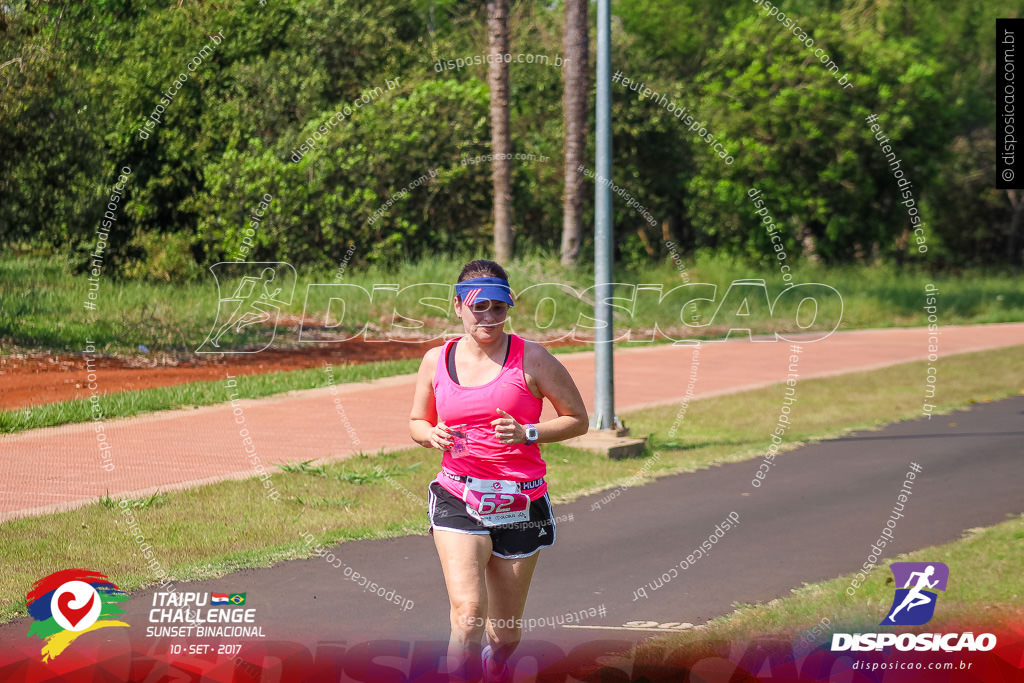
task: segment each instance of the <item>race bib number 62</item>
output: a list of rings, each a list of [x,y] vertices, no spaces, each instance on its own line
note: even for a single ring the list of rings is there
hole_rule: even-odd
[[[463,490],[463,498],[466,503],[468,513],[486,526],[502,525],[528,521],[530,500],[527,495],[519,492],[516,482],[504,480],[485,480],[468,477]]]

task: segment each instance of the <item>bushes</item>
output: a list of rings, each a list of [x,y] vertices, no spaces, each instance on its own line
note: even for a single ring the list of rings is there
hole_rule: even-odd
[[[485,66],[436,72],[436,61],[488,51],[482,9],[456,0],[302,0],[292,3],[187,3],[149,10],[121,0],[98,3],[9,3],[0,29],[13,57],[0,79],[0,240],[69,256],[82,269],[118,167],[131,166],[132,178],[106,254],[111,273],[178,279],[219,260],[236,258],[245,237],[252,243],[245,257],[331,267],[354,245],[353,263],[387,263],[455,250],[490,251],[491,165],[486,160],[490,142]],[[895,183],[864,117],[876,113],[914,182],[914,197],[929,226],[927,263],[949,267],[1014,262],[1006,197],[990,189],[993,106],[985,89],[994,68],[980,46],[991,44],[992,24],[973,8],[941,10],[921,0],[908,0],[914,11],[867,2],[846,8],[821,0],[800,0],[791,7],[857,86],[843,89],[791,33],[747,0],[708,4],[692,0],[622,0],[615,29],[615,67],[691,110],[736,158],[731,166],[660,104],[616,85],[613,94],[615,181],[659,220],[655,228],[614,199],[620,256],[634,266],[664,256],[663,241],[671,238],[689,252],[709,248],[749,262],[770,260],[772,245],[745,197],[751,186],[762,190],[793,262],[809,254],[826,263],[918,261]],[[513,205],[517,248],[557,249],[561,230],[562,170],[561,71],[551,66],[512,63],[510,98],[513,150],[535,158],[513,163]],[[518,3],[511,24],[513,52],[554,55],[561,52],[561,7],[545,3]],[[176,93],[150,136],[138,136],[138,128],[214,31],[224,36]],[[987,16],[1012,16],[1012,8],[1001,0],[986,0]],[[382,90],[339,122],[331,116],[378,88]],[[316,147],[296,162],[292,153],[311,135]],[[274,198],[256,222],[252,214],[265,194]],[[592,221],[592,197],[588,192],[583,222]]]

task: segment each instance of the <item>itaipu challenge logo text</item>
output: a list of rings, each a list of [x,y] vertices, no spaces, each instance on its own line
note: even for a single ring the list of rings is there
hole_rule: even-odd
[[[121,603],[128,599],[128,594],[122,591],[102,574],[93,570],[76,568],[58,571],[37,581],[26,597],[27,611],[34,620],[26,636],[42,638],[45,642],[41,650],[42,661],[46,662],[58,656],[76,639],[83,634],[106,627],[129,627],[127,623],[109,618],[124,612]]]
[[[219,637],[266,637],[261,626],[256,624],[256,608],[246,607],[247,593],[167,592],[157,592],[153,594],[152,608],[149,613],[149,623],[155,625],[146,627],[146,637],[196,637],[200,638]]]

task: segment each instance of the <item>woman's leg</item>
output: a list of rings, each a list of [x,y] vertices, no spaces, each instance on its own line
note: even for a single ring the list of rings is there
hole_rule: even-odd
[[[450,602],[450,614],[451,632],[449,648],[449,672],[461,672],[468,655],[477,656],[488,610],[488,593],[485,581],[485,571],[493,549],[490,534],[470,534],[448,531],[434,527],[433,537],[441,563]]]
[[[486,567],[487,613],[487,640],[492,649],[495,673],[501,670],[521,640],[521,622],[531,581],[540,553],[539,551],[528,557],[516,559],[504,559],[492,555]]]

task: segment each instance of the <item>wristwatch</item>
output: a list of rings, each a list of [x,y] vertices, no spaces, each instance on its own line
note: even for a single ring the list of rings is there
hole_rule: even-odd
[[[539,433],[537,428],[534,424],[525,425],[525,430],[526,438],[525,445],[533,445],[537,441],[539,437]]]

